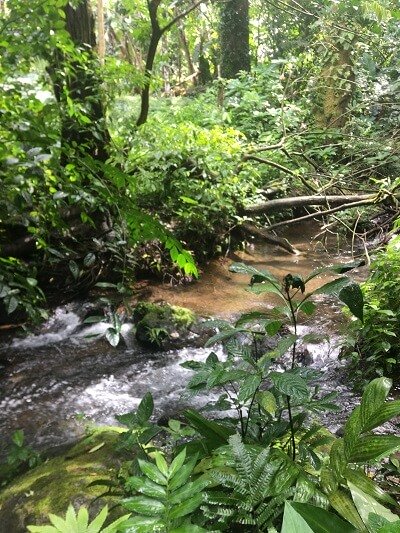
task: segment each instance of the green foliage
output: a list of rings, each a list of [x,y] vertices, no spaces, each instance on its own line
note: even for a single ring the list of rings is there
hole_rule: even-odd
[[[25,444],[25,436],[23,430],[18,430],[13,433],[11,445],[7,451],[6,462],[0,465],[0,487],[6,484],[10,481],[17,475],[27,469],[33,468],[40,464],[42,461],[40,454]]]
[[[203,476],[192,479],[197,460],[195,455],[185,462],[187,449],[183,449],[169,465],[160,451],[154,452],[155,463],[138,459],[142,476],[130,476],[126,481],[126,491],[139,495],[126,498],[122,501],[123,507],[137,514],[126,523],[123,531],[141,533],[164,531],[168,533],[178,533],[181,527],[185,527],[188,532],[191,526],[187,518],[199,508],[203,500],[202,492],[209,482]],[[205,531],[198,527],[195,531]]]
[[[206,504],[203,509],[207,517],[211,519],[224,529],[229,524],[231,528],[239,524],[252,525],[262,531],[266,529],[280,513],[282,503],[294,494],[292,487],[298,473],[297,467],[284,455],[275,454],[268,446],[257,453],[244,445],[239,435],[237,434],[230,437],[228,450],[224,452],[225,463],[223,467],[212,469],[211,478],[218,483],[218,487],[226,489],[223,493],[219,490],[211,490],[206,493]],[[229,460],[231,455],[233,461]]]
[[[36,276],[36,269],[29,268],[29,266],[21,261],[11,257],[7,258],[0,257],[0,302],[7,314],[11,315],[15,312],[22,311],[22,319],[28,318],[30,321],[36,322],[47,317],[47,313],[43,306],[45,298],[43,292],[38,286],[38,282]]]
[[[346,351],[346,355],[350,360],[360,379],[367,379],[377,374],[382,375],[397,376],[399,372],[400,359],[399,358],[400,348],[398,331],[400,326],[400,315],[399,311],[400,291],[398,282],[400,270],[400,237],[396,236],[391,239],[385,250],[378,252],[371,265],[371,274],[369,278],[362,286],[365,302],[364,324],[354,323],[350,337],[347,342],[350,346]]]
[[[106,505],[95,518],[90,523],[88,510],[84,507],[80,507],[77,514],[71,504],[66,513],[65,519],[53,514],[48,515],[52,525],[36,526],[28,526],[28,531],[35,533],[116,533],[121,530],[130,515],[128,514],[117,519],[104,528],[103,525],[107,519],[109,514],[108,508]]]

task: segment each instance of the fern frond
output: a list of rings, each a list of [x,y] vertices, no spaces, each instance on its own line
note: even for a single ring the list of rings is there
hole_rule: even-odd
[[[252,476],[252,468],[253,466],[251,457],[249,453],[246,449],[241,439],[240,435],[236,434],[229,437],[229,442],[235,461],[235,466],[238,473],[242,480],[242,483],[249,487],[249,483]]]
[[[231,488],[236,489],[240,488],[242,481],[240,477],[234,474],[230,474],[216,470],[212,472],[212,476],[214,480],[218,482],[222,485],[228,488]]]

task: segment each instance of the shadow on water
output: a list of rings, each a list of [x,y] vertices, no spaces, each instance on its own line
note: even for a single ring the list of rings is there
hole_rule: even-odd
[[[88,423],[103,424],[115,424],[114,415],[134,409],[147,391],[151,391],[154,397],[158,415],[174,413],[186,406],[181,395],[191,372],[181,368],[180,363],[187,359],[205,360],[210,349],[189,348],[163,353],[149,353],[135,345],[131,324],[125,324],[123,331],[125,341],[123,347],[111,348],[103,338],[93,338],[93,334],[102,334],[106,326],[102,324],[82,327],[79,305],[72,304],[57,309],[51,320],[44,325],[40,333],[0,345],[0,406],[0,455],[3,454],[12,432],[20,428],[24,429],[29,444],[41,449],[72,442],[82,435]],[[245,262],[257,267],[266,268],[279,278],[289,273],[306,274],[318,266],[351,260],[349,252],[337,252],[337,242],[329,242],[326,248],[320,243],[312,241],[312,227],[308,225],[284,235],[303,253],[294,256],[269,245],[257,245],[226,259],[211,261],[199,281],[189,286],[175,288],[165,285],[153,285],[151,299],[188,307],[201,314],[210,316],[231,317],[243,312],[273,305],[274,301],[244,291],[248,285],[248,276],[229,273],[228,268],[232,260]],[[313,367],[322,370],[321,388],[327,391],[338,390],[342,412],[326,421],[335,431],[354,404],[354,398],[343,378],[343,371],[338,360],[338,328],[342,320],[339,306],[332,301],[321,301],[317,317],[301,325],[303,333],[316,329],[330,338],[322,343],[306,346]],[[318,279],[313,283],[321,284],[322,280]]]

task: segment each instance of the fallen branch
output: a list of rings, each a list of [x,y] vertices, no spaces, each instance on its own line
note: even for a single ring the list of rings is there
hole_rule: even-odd
[[[241,227],[249,233],[258,237],[271,244],[279,246],[290,253],[295,254],[301,254],[298,250],[294,248],[286,238],[279,237],[270,233],[264,229],[260,228],[248,223],[243,223]]]
[[[303,196],[274,199],[255,205],[246,207],[244,211],[247,214],[259,214],[281,209],[288,208],[320,205],[329,207],[332,206],[343,206],[349,203],[353,203],[364,202],[357,205],[365,205],[365,201],[368,204],[376,202],[377,194],[365,194],[363,195],[341,195],[319,196]]]
[[[267,229],[270,230],[280,227],[297,223],[302,222],[306,220],[324,217],[324,216],[332,214],[338,211],[352,208],[364,205],[370,205],[375,203],[375,197],[368,200],[367,199],[340,205],[334,208],[323,211],[318,211],[304,216],[270,225]]]

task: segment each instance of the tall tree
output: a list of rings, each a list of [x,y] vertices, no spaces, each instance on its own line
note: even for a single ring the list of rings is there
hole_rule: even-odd
[[[249,25],[249,0],[229,0],[221,5],[220,34],[221,60],[221,76],[228,79],[236,77],[240,71],[250,71]]]
[[[145,69],[145,81],[141,93],[141,108],[139,117],[136,124],[139,126],[143,124],[147,121],[149,111],[150,93],[150,86],[153,68],[156,55],[159,43],[163,35],[178,22],[207,0],[199,0],[192,3],[185,9],[175,16],[174,18],[164,25],[161,25],[159,18],[159,11],[161,0],[147,0],[147,4],[151,25],[151,35],[147,53]]]
[[[75,7],[69,3],[64,8],[66,29],[76,48],[70,54],[67,48],[61,47],[55,51],[50,61],[48,71],[52,80],[56,98],[60,105],[61,130],[62,164],[67,163],[71,152],[80,147],[100,161],[104,161],[108,158],[107,147],[109,140],[109,136],[105,123],[105,118],[102,100],[100,80],[98,72],[98,61],[95,54],[96,46],[94,19],[88,0],[83,0]]]

